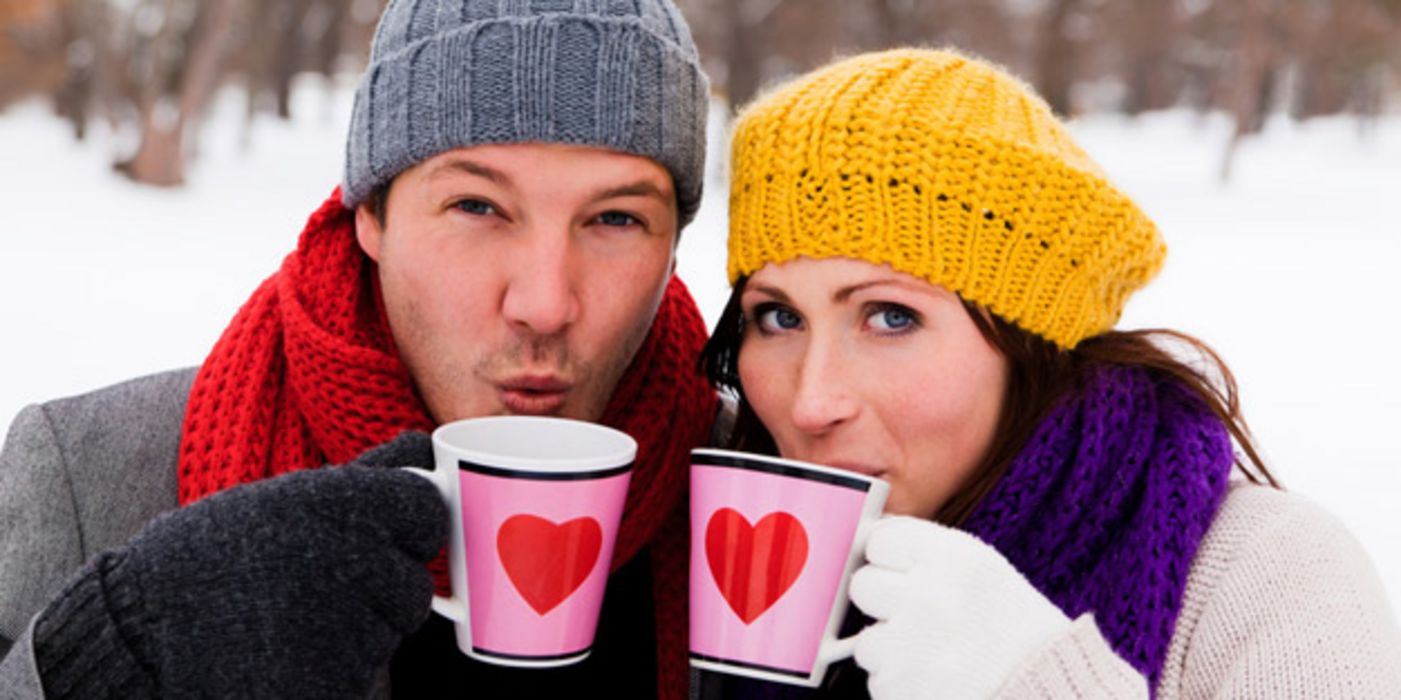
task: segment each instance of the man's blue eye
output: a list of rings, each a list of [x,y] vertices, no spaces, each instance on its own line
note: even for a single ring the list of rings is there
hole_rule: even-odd
[[[457,202],[455,205],[458,209],[468,214],[483,216],[490,215],[496,213],[495,207],[485,201],[474,199],[468,199]]]
[[[598,221],[602,224],[608,226],[629,226],[640,222],[637,218],[629,214],[618,211],[608,211],[598,216]]]

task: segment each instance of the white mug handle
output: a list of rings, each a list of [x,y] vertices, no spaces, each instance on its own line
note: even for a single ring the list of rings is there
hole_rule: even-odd
[[[824,666],[853,656],[858,632],[846,638],[826,637],[820,643],[817,656],[817,663]],[[864,549],[871,530],[877,520],[885,499],[882,497],[879,504],[874,511],[875,515],[864,517],[857,527],[853,540],[853,549],[850,556],[854,559],[864,560]],[[834,606],[844,609],[849,608],[848,589],[850,578],[848,574],[841,584]],[[833,620],[834,625],[839,624],[840,618]]]
[[[850,637],[824,640],[819,647],[818,656],[818,661],[823,664],[828,664],[848,658],[853,656],[857,634]]]
[[[433,611],[452,621],[466,624],[467,620],[467,610],[465,602],[455,596],[447,597],[441,596],[434,593],[431,606]],[[440,471],[428,470],[416,467],[401,467],[402,470],[424,478],[434,485],[440,492],[449,505],[453,502],[449,494],[450,486],[444,483]]]

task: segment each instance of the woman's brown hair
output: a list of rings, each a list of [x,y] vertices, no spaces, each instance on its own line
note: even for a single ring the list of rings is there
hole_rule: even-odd
[[[1137,366],[1179,382],[1197,395],[1229,431],[1239,449],[1234,463],[1248,481],[1280,487],[1260,456],[1240,409],[1237,384],[1223,360],[1205,343],[1189,335],[1165,329],[1110,331],[1085,339],[1072,350],[1065,350],[964,300],[964,306],[986,340],[1008,360],[1009,374],[1003,405],[989,450],[970,477],[941,508],[933,519],[947,525],[960,525],[1000,479],[1048,411],[1063,397],[1072,393],[1092,367],[1107,365]],[[747,279],[739,279],[711,337],[701,354],[700,365],[714,385],[733,394],[739,403],[735,423],[725,446],[732,449],[777,454],[776,445],[745,399],[739,380],[737,363],[745,322],[739,300]]]

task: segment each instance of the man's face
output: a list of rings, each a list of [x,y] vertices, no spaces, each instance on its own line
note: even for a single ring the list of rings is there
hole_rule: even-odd
[[[600,419],[615,386],[646,335],[674,267],[677,215],[671,175],[650,159],[594,148],[547,144],[483,145],[444,152],[399,174],[388,191],[383,227],[364,203],[356,211],[357,237],[365,253],[377,263],[384,301],[395,342],[432,416],[439,424],[462,418],[500,414],[546,414],[588,420]]]

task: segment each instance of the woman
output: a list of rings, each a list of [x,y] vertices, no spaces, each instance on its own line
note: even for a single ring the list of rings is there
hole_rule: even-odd
[[[1133,202],[1109,183],[1040,99],[1014,78],[976,59],[945,51],[897,50],[833,63],[762,98],[739,118],[734,137],[729,274],[735,290],[704,356],[711,379],[739,397],[732,446],[876,474],[892,484],[886,517],[872,532],[849,595],[862,614],[854,664],[830,674],[819,694],[893,699],[939,697],[1396,697],[1401,691],[1401,640],[1377,575],[1355,540],[1330,515],[1279,488],[1252,445],[1229,371],[1205,345],[1180,333],[1113,331],[1126,299],[1158,273],[1166,253],[1158,231]]]

